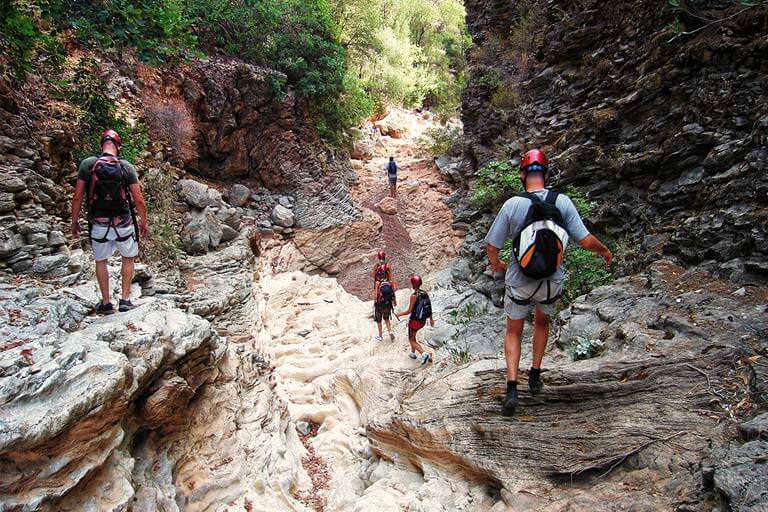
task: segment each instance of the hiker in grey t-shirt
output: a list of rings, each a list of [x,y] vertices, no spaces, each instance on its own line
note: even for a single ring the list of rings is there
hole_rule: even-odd
[[[555,303],[561,292],[565,276],[562,265],[550,276],[545,279],[534,279],[527,276],[513,255],[507,265],[499,259],[499,252],[506,240],[515,238],[524,227],[529,208],[532,203],[531,199],[516,196],[506,201],[498,214],[485,239],[487,243],[487,253],[494,273],[506,270],[504,307],[507,318],[505,341],[505,355],[507,366],[507,392],[502,412],[505,416],[513,414],[517,401],[517,380],[524,320],[535,305],[535,314],[532,366],[529,372],[529,388],[532,395],[541,391],[543,386],[540,369],[548,338],[550,317],[555,312]],[[608,266],[612,260],[612,252],[588,231],[572,201],[565,194],[558,194],[554,205],[562,216],[562,222],[568,237],[576,241],[582,247],[604,258]],[[549,191],[544,188],[548,174],[546,156],[539,150],[531,150],[525,154],[521,163],[520,177],[527,192],[544,201]]]
[[[106,130],[102,135],[101,144],[102,154],[84,159],[80,164],[72,206],[72,235],[77,241],[80,237],[79,217],[81,208],[85,203],[88,216],[89,237],[96,264],[96,275],[102,298],[101,302],[95,306],[96,313],[102,315],[115,313],[111,302],[107,261],[118,250],[122,258],[121,274],[122,294],[118,304],[118,310],[124,312],[134,308],[130,295],[134,268],[134,260],[139,251],[138,238],[148,236],[147,210],[136,169],[131,163],[119,157],[122,141],[118,133],[113,130]],[[134,213],[138,214],[138,226],[135,222]]]

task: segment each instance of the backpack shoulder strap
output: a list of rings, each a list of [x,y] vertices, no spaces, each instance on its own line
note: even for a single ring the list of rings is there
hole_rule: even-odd
[[[545,202],[550,204],[552,205],[556,205],[557,198],[558,198],[560,194],[558,191],[554,190],[549,190],[545,198]]]
[[[533,203],[541,201],[539,197],[535,194],[525,191],[518,194],[518,197],[522,197],[528,199]]]

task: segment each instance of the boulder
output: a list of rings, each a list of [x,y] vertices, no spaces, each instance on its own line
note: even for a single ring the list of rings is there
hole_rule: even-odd
[[[393,215],[397,214],[398,209],[397,200],[391,197],[385,197],[376,205],[379,210],[383,213],[389,215]]]
[[[157,428],[160,421],[178,422],[186,412],[189,400],[200,385],[208,380],[215,362],[214,351],[220,341],[207,321],[176,309],[170,302],[155,301],[130,312],[100,319],[82,329],[68,334],[62,327],[74,328],[90,308],[87,304],[96,297],[80,295],[80,290],[73,288],[63,294],[59,291],[36,289],[27,290],[32,300],[19,298],[15,305],[24,307],[23,314],[31,321],[32,327],[13,327],[28,330],[38,325],[38,334],[19,332],[16,337],[24,344],[19,349],[0,351],[0,367],[4,370],[0,383],[0,400],[3,404],[0,443],[0,468],[8,477],[0,488],[0,510],[123,510],[95,505],[108,489],[130,484],[124,477],[111,485],[84,491],[91,502],[89,507],[61,508],[52,503],[102,470],[109,471],[111,456],[121,453],[121,444],[129,434],[125,429],[137,406],[149,429]],[[153,382],[170,370],[171,377]],[[64,320],[74,312],[71,321]],[[129,486],[127,496],[134,494]]]
[[[57,247],[66,244],[66,239],[64,235],[61,231],[53,231],[49,233],[48,241],[49,245],[53,247]]]
[[[375,146],[373,142],[364,140],[359,140],[354,142],[353,148],[350,154],[350,158],[356,160],[369,160],[374,157],[375,153]]]
[[[286,208],[292,209],[294,207],[294,203],[295,203],[293,198],[289,196],[280,196],[278,200],[278,203]]]
[[[240,209],[234,208],[220,208],[216,213],[217,218],[224,224],[236,231],[239,231],[241,225],[242,217],[242,213]]]
[[[66,270],[68,268],[69,256],[65,254],[58,254],[54,255],[37,257],[32,266],[32,272],[36,274],[46,274],[54,271],[60,269]]]
[[[239,207],[245,205],[249,200],[251,195],[251,191],[247,186],[240,184],[234,184],[230,189],[228,196],[229,201],[231,205]]]
[[[768,473],[765,469],[766,454],[768,454],[768,441],[760,439],[748,442],[740,446],[715,450],[713,458],[717,461],[714,468],[713,485],[721,494],[727,497],[730,509],[736,512],[744,512],[762,510],[768,510]]]
[[[0,228],[0,257],[8,257],[14,253],[24,245],[23,237],[20,236],[5,228]]]
[[[220,244],[223,234],[222,226],[219,220],[210,207],[202,211],[193,211],[188,214],[187,221],[181,232],[182,243],[185,251],[190,254],[204,254],[211,248],[216,248]]]
[[[9,192],[0,192],[0,212],[9,212],[14,210],[16,204],[14,198],[14,194]]]
[[[293,212],[289,209],[280,204],[278,204],[273,208],[271,216],[272,222],[277,225],[283,227],[289,228],[294,226],[295,222],[295,217]]]
[[[238,232],[228,225],[224,224],[222,227],[222,233],[221,242],[228,242],[238,237]]]
[[[24,181],[20,177],[9,174],[0,173],[0,191],[5,192],[9,192],[13,193],[23,191],[26,187]]]
[[[184,201],[196,208],[202,209],[208,206],[217,206],[222,203],[221,194],[216,190],[209,187],[202,183],[193,180],[183,179],[178,182],[177,186],[177,190]]]

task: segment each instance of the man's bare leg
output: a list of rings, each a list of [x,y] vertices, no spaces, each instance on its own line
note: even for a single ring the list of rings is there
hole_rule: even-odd
[[[518,320],[514,320],[507,318],[506,330],[504,347],[505,353],[505,358],[507,366],[507,381],[517,381],[519,364],[521,352],[521,338],[523,330],[524,319]]]
[[[131,295],[131,287],[134,271],[134,258],[130,257],[123,257],[122,260],[121,274],[122,280],[122,300],[129,300]]]
[[[110,303],[109,276],[107,266],[107,260],[96,261],[96,276],[102,298],[102,304],[106,304]]]
[[[541,309],[537,307],[535,313],[533,344],[532,368],[541,368],[541,365],[547,344],[550,324],[550,317],[541,311]]]

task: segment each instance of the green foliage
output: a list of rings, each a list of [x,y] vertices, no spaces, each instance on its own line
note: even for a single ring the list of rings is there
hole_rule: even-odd
[[[591,201],[574,187],[569,185],[565,189],[565,193],[572,201],[581,216],[585,217],[589,216],[592,212],[594,205]]]
[[[604,343],[598,339],[591,339],[581,336],[576,336],[571,342],[567,349],[573,361],[583,360],[592,358],[600,354],[604,347]]]
[[[498,70],[494,69],[490,69],[479,78],[478,83],[482,86],[494,90],[501,86],[503,82],[503,78],[501,74]]]
[[[45,64],[56,68],[62,63],[64,58],[63,47],[55,34],[40,30],[34,18],[33,10],[30,6],[22,7],[22,2],[15,2],[11,0],[0,0],[0,52],[7,53],[11,60],[10,65],[13,72],[20,77],[33,70],[32,59],[37,55],[44,57]]]
[[[474,303],[469,302],[458,308],[450,311],[448,322],[456,326],[456,330],[452,338],[457,345],[449,348],[449,352],[455,364],[464,364],[470,361],[471,357],[467,345],[466,337],[470,324],[476,319],[487,312],[485,308],[481,307]]]
[[[114,129],[120,134],[123,141],[121,149],[121,157],[132,162],[148,144],[148,136],[146,128],[141,123],[131,123],[123,117],[118,115],[115,103],[105,95],[106,84],[97,72],[97,63],[91,58],[81,58],[75,67],[73,75],[70,81],[61,83],[60,95],[67,99],[79,108],[81,113],[81,122],[84,126],[76,148],[75,156],[79,158],[100,153],[100,136],[104,129]]]
[[[347,52],[348,72],[357,78],[375,103],[377,112],[385,112],[390,105],[413,107],[425,106],[433,109],[444,119],[456,115],[466,74],[465,52],[471,41],[466,31],[464,19],[464,8],[460,0],[330,0],[333,19],[338,29],[340,40]]]
[[[51,0],[43,3],[43,13],[63,28],[73,28],[79,41],[83,44],[101,51],[109,50],[118,51],[124,48],[134,48],[141,59],[151,65],[186,58],[197,55],[197,39],[190,29],[192,20],[186,15],[183,2],[179,0],[142,0],[136,1],[122,0],[98,1]]]
[[[141,245],[142,255],[146,260],[166,265],[173,263],[181,252],[181,241],[174,222],[177,217],[174,206],[176,199],[174,188],[174,181],[172,176],[158,169],[149,169],[142,177],[142,187],[146,202],[150,229],[150,239]]]
[[[316,109],[317,119],[316,126],[321,137],[338,145],[349,144],[347,132],[349,128],[357,125],[363,120],[371,116],[375,107],[373,99],[368,96],[354,77],[346,76],[343,82],[343,89],[339,97],[328,100],[323,100]]]
[[[427,129],[421,137],[417,141],[417,150],[420,154],[435,157],[449,153],[451,149],[461,142],[462,131],[459,126],[447,124]]]
[[[595,288],[601,286],[611,283],[613,280],[613,275],[605,266],[604,260],[579,247],[571,245],[566,251],[564,264],[568,272],[568,277],[565,283],[565,288],[563,294],[566,303],[571,303],[579,296],[588,293]]]
[[[476,171],[475,176],[476,179],[472,185],[471,201],[478,206],[485,206],[496,207],[513,194],[523,191],[518,172],[508,161],[491,161]]]

